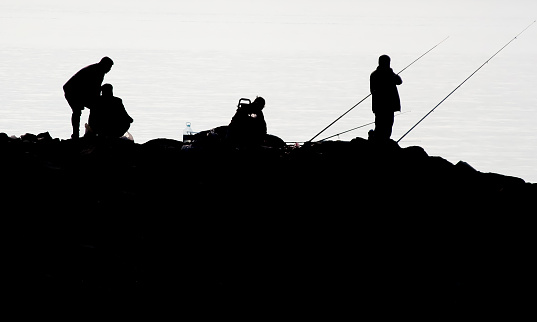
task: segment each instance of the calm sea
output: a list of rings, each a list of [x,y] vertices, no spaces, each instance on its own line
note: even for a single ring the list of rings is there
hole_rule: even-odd
[[[114,85],[115,95],[122,98],[129,114],[135,119],[130,131],[138,143],[161,137],[181,140],[186,121],[197,131],[228,124],[240,98],[264,97],[267,102],[265,113],[269,132],[288,141],[306,141],[369,93],[369,74],[376,68],[378,55],[387,54],[392,57],[392,68],[397,72],[445,38],[450,38],[402,73],[403,83],[399,88],[404,114],[396,117],[393,138],[397,139],[491,56],[537,17],[537,2],[532,0],[370,1],[346,0],[203,0],[189,1],[141,0],[76,2],[67,0],[3,0],[0,4],[0,132],[16,135],[49,131],[53,137],[66,138],[70,137],[70,109],[63,96],[62,86],[77,70],[108,55],[116,62],[104,81]],[[401,142],[401,146],[420,145],[431,155],[441,156],[454,163],[464,160],[480,171],[516,176],[537,183],[537,134],[534,123],[537,119],[537,24],[530,28],[487,64]],[[374,121],[369,98],[319,137],[323,138]],[[341,141],[366,136],[369,126],[340,136]],[[83,121],[87,120],[88,110],[83,113]]]

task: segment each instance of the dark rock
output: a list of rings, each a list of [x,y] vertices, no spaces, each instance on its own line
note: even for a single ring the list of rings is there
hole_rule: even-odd
[[[406,158],[416,160],[424,159],[428,157],[428,155],[422,147],[416,146],[413,146],[403,149],[405,159]]]
[[[183,145],[183,142],[171,139],[160,138],[158,139],[154,139],[147,142],[142,145],[144,149],[148,149],[148,152],[153,152],[159,150],[180,150]]]
[[[456,166],[459,170],[460,171],[468,174],[475,173],[478,171],[469,164],[468,163],[461,160],[456,165]]]
[[[2,144],[8,142],[10,138],[9,137],[6,133],[0,133],[0,144]]]
[[[1,192],[3,204],[3,292],[13,300],[5,305],[21,317],[47,317],[96,318],[109,311],[135,318],[180,316],[191,318],[271,318],[283,316],[346,318],[434,318],[517,317],[534,310],[530,291],[537,286],[531,254],[536,241],[532,211],[537,187],[518,178],[480,172],[462,161],[455,165],[440,157],[430,156],[420,147],[401,148],[394,142],[376,142],[357,138],[349,142],[317,142],[289,149],[276,137],[267,137],[268,146],[237,149],[225,144],[223,127],[197,135],[188,150],[182,141],[157,139],[141,144],[115,139],[86,138],[60,141],[45,134],[24,136],[16,140],[0,134],[0,165],[4,171]],[[36,309],[18,311],[17,302]]]
[[[49,132],[45,132],[37,135],[37,140],[41,142],[49,142],[53,140]]]
[[[27,133],[21,136],[21,140],[24,142],[28,142],[33,143],[37,142],[37,136],[33,134],[29,133]]]

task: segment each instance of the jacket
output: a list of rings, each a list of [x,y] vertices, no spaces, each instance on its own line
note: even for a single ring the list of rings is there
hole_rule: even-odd
[[[63,87],[65,94],[69,96],[74,96],[85,102],[96,100],[100,95],[101,89],[101,85],[104,79],[105,73],[98,63],[85,67],[79,71],[68,80]]]
[[[390,112],[401,111],[401,106],[398,91],[396,86],[402,84],[402,80],[400,76],[394,73],[392,69],[388,67],[379,67],[370,75],[370,89],[372,96],[372,108],[374,113]]]

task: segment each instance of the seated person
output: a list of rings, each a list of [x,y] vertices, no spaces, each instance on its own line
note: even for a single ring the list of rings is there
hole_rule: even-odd
[[[113,86],[110,84],[104,84],[101,88],[101,95],[94,107],[91,108],[89,119],[88,124],[89,122],[90,131],[93,135],[118,138],[124,135],[128,130],[133,120],[126,111],[121,99],[117,97],[113,96]]]
[[[233,144],[241,146],[262,145],[267,133],[267,127],[262,110],[265,105],[265,101],[262,97],[258,97],[250,104],[240,104],[228,127],[228,138]]]

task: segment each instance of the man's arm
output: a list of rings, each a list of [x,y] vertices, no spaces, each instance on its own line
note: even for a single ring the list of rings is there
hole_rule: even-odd
[[[396,74],[394,74],[394,78],[395,82],[396,85],[400,85],[402,84],[402,80],[400,76]]]

